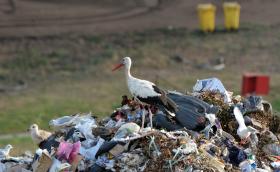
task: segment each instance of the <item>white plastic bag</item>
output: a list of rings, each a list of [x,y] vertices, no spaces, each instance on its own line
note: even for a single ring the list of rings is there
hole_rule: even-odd
[[[193,88],[193,92],[197,92],[212,91],[217,91],[224,95],[224,102],[226,103],[230,103],[232,101],[231,98],[230,94],[227,91],[220,80],[216,78],[208,78],[210,79],[197,80],[197,81]]]
[[[95,158],[95,156],[97,152],[103,144],[105,140],[101,138],[100,137],[96,145],[88,149],[86,149],[83,147],[80,148],[80,154],[86,158],[88,160],[94,160]]]

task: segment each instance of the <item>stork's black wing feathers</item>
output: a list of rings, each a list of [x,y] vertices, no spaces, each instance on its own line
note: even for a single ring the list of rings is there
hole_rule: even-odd
[[[164,93],[164,91],[159,88],[155,85],[151,86],[153,87],[154,91],[160,94]]]
[[[166,96],[166,92],[163,90],[159,88],[155,85],[153,85],[153,87],[154,91],[162,95],[159,97],[162,103],[169,111],[174,112],[178,111],[178,107],[174,101]]]

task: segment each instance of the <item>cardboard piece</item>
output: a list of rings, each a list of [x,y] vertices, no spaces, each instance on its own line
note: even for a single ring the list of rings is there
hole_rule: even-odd
[[[36,172],[47,172],[51,166],[52,164],[52,159],[48,153],[48,152],[43,151],[41,157],[32,164],[33,171]]]
[[[114,156],[115,156],[115,157],[119,155],[125,150],[125,146],[118,144],[112,148],[109,152],[110,153]]]

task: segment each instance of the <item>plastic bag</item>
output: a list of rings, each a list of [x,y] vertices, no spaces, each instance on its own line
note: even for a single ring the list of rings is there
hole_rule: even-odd
[[[217,91],[224,95],[224,102],[226,103],[230,103],[232,101],[231,98],[230,94],[227,91],[220,80],[216,78],[208,78],[210,79],[197,80],[197,81],[193,88],[193,92],[197,92],[212,91]]]

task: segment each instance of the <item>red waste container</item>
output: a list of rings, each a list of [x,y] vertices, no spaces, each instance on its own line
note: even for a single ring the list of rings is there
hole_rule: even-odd
[[[248,73],[243,75],[242,88],[242,95],[254,94],[257,95],[267,95],[269,92],[269,80],[270,80],[269,76],[260,74],[248,74]]]

